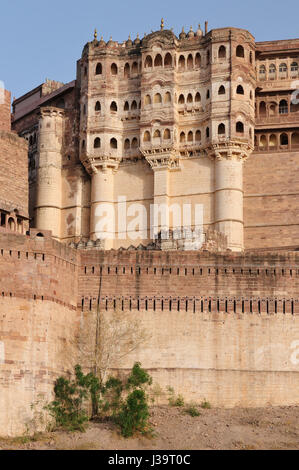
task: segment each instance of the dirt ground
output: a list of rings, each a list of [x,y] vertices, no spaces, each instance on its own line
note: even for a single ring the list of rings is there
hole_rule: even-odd
[[[59,431],[37,436],[33,440],[27,437],[8,440],[0,440],[0,449],[60,450],[64,449],[73,450],[147,450],[189,450],[194,449],[211,450],[230,449],[234,450],[291,449],[299,449],[299,407],[283,407],[252,409],[203,409],[199,407],[200,416],[192,417],[188,415],[183,407],[179,408],[167,406],[156,406],[151,409],[150,421],[153,429],[153,436],[145,437],[141,435],[133,438],[125,439],[121,437],[116,426],[109,422],[92,422],[85,433],[70,433]]]

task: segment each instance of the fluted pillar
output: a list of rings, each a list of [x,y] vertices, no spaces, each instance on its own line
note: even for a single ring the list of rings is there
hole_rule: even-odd
[[[171,222],[169,219],[169,190],[170,172],[175,171],[180,169],[179,164],[179,159],[174,151],[160,149],[154,153],[143,151],[144,155],[154,172],[154,210],[152,214],[151,229],[152,235],[156,235],[160,232],[169,231]]]
[[[250,154],[252,150],[252,146],[247,142],[235,141],[231,140],[224,143],[212,144],[208,150],[209,157],[214,160],[215,170],[214,203],[214,229],[222,233],[227,236],[228,248],[234,251],[244,251],[244,226],[243,203],[243,163]]]
[[[215,229],[227,235],[228,241],[228,248],[234,251],[242,251],[244,248],[244,241],[243,194],[243,164],[242,160],[222,158],[215,158]]]
[[[61,173],[62,155],[64,116],[64,112],[58,108],[48,107],[46,108],[41,108],[39,124],[39,141],[38,145],[39,155],[39,163],[37,173],[37,192],[35,212],[36,220],[36,227],[39,229],[51,230],[53,237],[60,239],[61,235],[61,213],[62,191],[62,177]]]
[[[100,155],[82,155],[81,160],[87,171],[91,176],[91,206],[90,229],[90,239],[95,240],[100,239],[104,241],[105,249],[110,249],[114,247],[114,241],[116,237],[116,219],[114,195],[114,174],[117,170],[119,165],[120,159],[116,157]]]

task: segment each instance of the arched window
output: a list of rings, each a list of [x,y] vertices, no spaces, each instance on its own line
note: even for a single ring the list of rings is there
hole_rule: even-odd
[[[85,149],[85,140],[82,140],[82,142],[81,146],[82,150]]]
[[[112,101],[110,107],[110,111],[115,112],[117,112],[117,105],[115,101]]]
[[[271,134],[269,140],[269,147],[275,148],[276,146],[277,148],[277,138],[275,134]]]
[[[192,54],[189,54],[187,60],[187,68],[189,69],[193,69],[193,58]]]
[[[169,129],[165,129],[164,131],[164,135],[163,136],[164,140],[169,140],[171,137],[170,131]]]
[[[138,64],[137,62],[133,62],[132,67],[132,73],[133,75],[137,75],[138,73]]]
[[[259,68],[259,72],[260,78],[265,78],[266,70],[266,69],[265,65],[261,65]]]
[[[180,135],[180,143],[184,143],[186,139],[185,137],[185,133],[183,132],[181,132]]]
[[[260,140],[259,147],[265,149],[267,146],[267,139],[265,135],[262,135],[260,138]]]
[[[296,62],[292,62],[290,67],[291,69],[291,77],[293,78],[298,77],[298,63]]]
[[[155,67],[159,67],[162,66],[162,56],[159,54],[157,54],[154,61],[154,65]]]
[[[244,124],[240,121],[239,120],[236,124],[236,132],[239,133],[244,133]]]
[[[201,142],[201,131],[199,130],[197,130],[195,134],[195,141],[199,142],[200,140]]]
[[[285,63],[281,63],[279,66],[279,72],[282,73],[286,73],[287,71],[287,65]]]
[[[270,64],[269,69],[269,74],[271,75],[275,75],[276,71],[276,67],[275,64],[271,63],[273,64]]]
[[[206,138],[209,138],[210,136],[210,131],[208,126],[206,129]]]
[[[13,218],[9,218],[8,221],[8,226],[11,231],[15,231],[15,222]]]
[[[288,135],[286,133],[282,133],[280,136],[280,145],[285,146],[289,145],[288,144]]]
[[[101,105],[99,101],[97,101],[95,105],[95,111],[101,111]]]
[[[195,67],[198,68],[201,66],[201,57],[200,53],[196,53],[195,60]]]
[[[193,102],[193,98],[191,93],[190,92],[187,96],[187,103],[192,103]]]
[[[117,140],[115,138],[111,138],[110,143],[111,150],[112,149],[117,149],[118,145],[117,144]]]
[[[210,92],[208,88],[206,95],[206,99],[210,99]]]
[[[201,100],[201,96],[199,92],[197,92],[195,96],[195,102],[200,102]]]
[[[130,140],[129,139],[125,139],[124,145],[124,149],[126,150],[130,149]]]
[[[145,60],[144,67],[147,68],[152,68],[153,63],[152,61],[152,57],[149,55],[148,55]]]
[[[288,114],[288,104],[286,100],[281,100],[279,104],[279,114]]]
[[[218,53],[218,58],[226,58],[226,50],[225,46],[221,45],[219,48]]]
[[[84,103],[83,108],[83,115],[86,115],[86,106]],[[47,125],[47,127],[48,127],[48,126]],[[50,126],[49,125],[49,127],[50,127]]]
[[[225,133],[225,126],[222,122],[220,125],[219,123],[218,130],[218,135],[224,135]]]
[[[154,131],[153,138],[160,138],[161,136],[161,134],[159,130],[157,129]]]
[[[154,104],[157,104],[162,103],[162,98],[160,93],[156,93],[154,96]]]
[[[135,136],[132,141],[132,143],[131,147],[133,148],[137,148],[138,146],[138,140]]]
[[[124,76],[125,78],[129,78],[130,76],[130,67],[129,63],[126,63],[124,69]]]
[[[22,220],[18,218],[17,221],[17,230],[20,234],[21,233],[23,232],[22,221]]]
[[[236,89],[237,94],[245,95],[244,94],[244,90],[242,85],[238,85],[237,90]]]
[[[266,104],[263,100],[261,103],[260,101],[259,109],[259,113],[260,117],[262,117],[266,116]]]
[[[137,108],[137,104],[136,100],[133,100],[132,104],[131,105],[131,110],[136,110]]]
[[[150,142],[151,140],[150,132],[149,131],[145,131],[144,133],[143,140],[145,142]]]
[[[164,103],[167,103],[171,102],[171,96],[170,92],[166,92],[164,96]]]
[[[238,45],[236,49],[236,56],[239,57],[244,58],[244,47],[242,45]]]
[[[101,146],[101,139],[98,137],[94,139],[94,148],[100,148]]]
[[[188,142],[193,142],[193,133],[194,132],[190,131],[189,130],[187,138]]]
[[[111,66],[111,74],[115,76],[115,74],[116,76],[118,72],[118,68],[116,64],[114,63],[112,63]]]
[[[170,53],[168,53],[165,55],[164,62],[164,67],[172,67],[172,57]]]
[[[184,104],[185,103],[185,99],[183,94],[182,93],[179,97],[178,102],[178,104]]]
[[[182,55],[180,55],[178,63],[179,69],[183,70],[184,68],[185,70],[185,57]]]
[[[221,85],[218,91],[218,95],[225,95],[225,87],[222,85]]]
[[[127,100],[124,104],[124,111],[129,111],[129,104]]]
[[[275,116],[276,114],[277,104],[275,103],[270,103],[268,110],[269,108],[269,116]]]
[[[99,62],[96,66],[96,75],[101,75],[102,73],[102,64],[100,63]]]
[[[151,103],[151,99],[150,95],[146,95],[144,101],[145,105],[150,105]]]

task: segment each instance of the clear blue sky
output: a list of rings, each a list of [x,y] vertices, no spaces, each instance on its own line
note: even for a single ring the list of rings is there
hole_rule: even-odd
[[[111,34],[114,40],[122,41],[127,39],[129,32],[135,38],[138,31],[141,37],[146,33],[159,29],[161,17],[165,18],[165,28],[173,28],[177,35],[184,24],[186,32],[192,24],[194,30],[199,22],[204,26],[205,19],[209,21],[209,29],[220,27],[233,26],[248,29],[255,37],[257,41],[294,38],[299,37],[299,0],[253,0],[249,1],[235,0],[209,0],[200,2],[199,0],[104,0],[1,0],[0,11],[0,36],[1,40],[0,79],[5,82],[5,87],[11,91],[13,96],[18,97],[41,83],[47,78],[67,82],[75,79],[76,69],[76,60],[80,58],[84,44],[93,39],[93,31],[96,26],[107,42]]]

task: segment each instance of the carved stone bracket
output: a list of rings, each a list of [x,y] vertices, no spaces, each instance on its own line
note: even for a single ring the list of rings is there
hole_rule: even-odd
[[[46,106],[48,107],[41,107],[39,111],[39,117],[55,117],[59,116],[60,117],[64,117],[65,113],[61,108],[59,108],[51,106]]]
[[[253,146],[247,141],[246,142],[242,140],[235,139],[233,140],[227,140],[223,142],[218,142],[212,143],[206,146],[205,150],[209,158],[213,160],[215,159],[220,160],[224,159],[233,160],[231,159],[246,161],[244,160],[248,159],[253,150]]]
[[[180,170],[180,160],[177,152],[173,150],[175,149],[163,147],[157,147],[159,148],[139,149],[153,170],[166,169],[173,171],[176,170]]]
[[[112,169],[113,171],[117,171],[121,160],[119,157],[111,155],[91,155],[83,154],[80,159],[86,170],[90,175],[96,173],[100,170],[105,172],[108,169]]]

